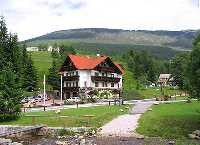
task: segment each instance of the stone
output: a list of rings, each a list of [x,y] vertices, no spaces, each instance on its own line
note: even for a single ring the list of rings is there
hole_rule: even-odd
[[[200,137],[200,130],[196,130],[192,133],[194,134],[195,134],[195,135]]]
[[[86,141],[85,139],[81,139],[80,144],[81,145],[85,145]]]
[[[159,105],[159,102],[155,102],[152,104],[156,105]]]
[[[82,136],[77,137],[80,139],[81,139],[85,138]]]
[[[196,139],[196,135],[194,134],[188,134],[188,137],[192,139]]]
[[[65,145],[65,142],[60,141],[56,141],[55,144],[58,145]]]
[[[149,108],[148,111],[152,111],[152,108]]]
[[[134,137],[136,137],[136,139],[144,139],[144,136],[142,135],[138,134]]]
[[[175,141],[169,141],[168,144],[171,145],[175,145]]]
[[[95,130],[92,130],[92,134],[94,135],[96,133]]]
[[[10,139],[0,138],[0,145],[4,145],[5,144],[6,145],[12,143],[12,140]]]
[[[14,142],[9,145],[24,145],[22,143]]]

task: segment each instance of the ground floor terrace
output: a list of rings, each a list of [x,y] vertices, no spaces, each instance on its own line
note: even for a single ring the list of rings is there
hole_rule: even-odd
[[[63,88],[63,98],[65,99],[69,99],[71,97],[84,97],[82,98],[86,97],[91,96],[89,97],[97,95],[97,92],[100,91],[105,90],[110,92],[113,96],[113,97],[117,98],[121,98],[122,96],[122,91],[121,89],[105,88],[88,88],[72,87],[67,87]]]

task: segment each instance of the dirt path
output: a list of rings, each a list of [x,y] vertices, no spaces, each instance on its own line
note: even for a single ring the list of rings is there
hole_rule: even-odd
[[[102,129],[99,133],[100,135],[105,136],[118,136],[123,137],[140,136],[136,133],[134,133],[138,125],[138,121],[143,113],[147,111],[150,106],[154,103],[152,102],[137,102],[134,107],[130,110],[130,114],[127,114],[119,116],[103,126],[101,129]]]

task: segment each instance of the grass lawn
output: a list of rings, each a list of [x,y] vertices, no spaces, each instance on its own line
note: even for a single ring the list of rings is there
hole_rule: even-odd
[[[85,108],[73,109],[69,109],[61,110],[60,115],[61,116],[69,116],[69,118],[61,118],[55,117],[58,115],[53,111],[42,112],[24,113],[23,112],[22,117],[15,121],[8,122],[4,122],[0,123],[2,126],[2,124],[11,125],[31,125],[32,123],[32,117],[25,117],[25,115],[33,115],[46,116],[44,117],[36,117],[36,121],[35,119],[36,124],[45,124],[49,126],[58,126],[75,127],[79,127],[87,125],[87,119],[84,117],[82,116],[87,115],[94,115],[94,117],[89,121],[89,125],[92,127],[99,127],[108,122],[119,115],[121,115],[127,113],[128,111],[129,110],[124,107],[128,107],[126,105],[120,106],[116,106],[102,106]],[[124,111],[125,112],[121,112],[120,109],[123,109]]]
[[[149,98],[153,98],[157,96],[161,96],[162,95],[160,89],[158,88],[149,88],[145,89],[139,90],[139,92],[142,96],[142,98],[148,99]],[[179,94],[181,92],[179,90],[170,88],[168,87],[164,88],[163,87],[164,93],[164,94],[169,95]]]
[[[145,113],[141,118],[140,121],[139,128],[137,128],[137,132],[151,137],[157,137],[159,136],[163,138],[185,139],[187,139],[188,134],[189,134],[196,130],[200,129],[200,102],[195,101],[191,103],[180,102],[182,103],[161,104],[157,106],[152,107],[153,111]]]

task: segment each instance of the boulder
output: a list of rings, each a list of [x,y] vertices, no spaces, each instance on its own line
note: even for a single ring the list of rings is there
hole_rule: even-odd
[[[60,141],[56,141],[55,144],[58,145],[65,145],[65,142]]]
[[[144,139],[144,136],[139,134],[136,134],[135,138],[136,136],[136,139]]]
[[[10,139],[0,138],[0,145],[6,145],[12,143],[12,140]]]
[[[156,105],[159,105],[159,102],[155,102],[152,104]]]
[[[194,134],[188,134],[188,137],[192,139],[196,139],[196,135]]]
[[[196,130],[192,133],[194,134],[195,134],[195,135],[200,137],[200,130]]]
[[[175,145],[175,141],[169,141],[168,144],[171,145]]]

